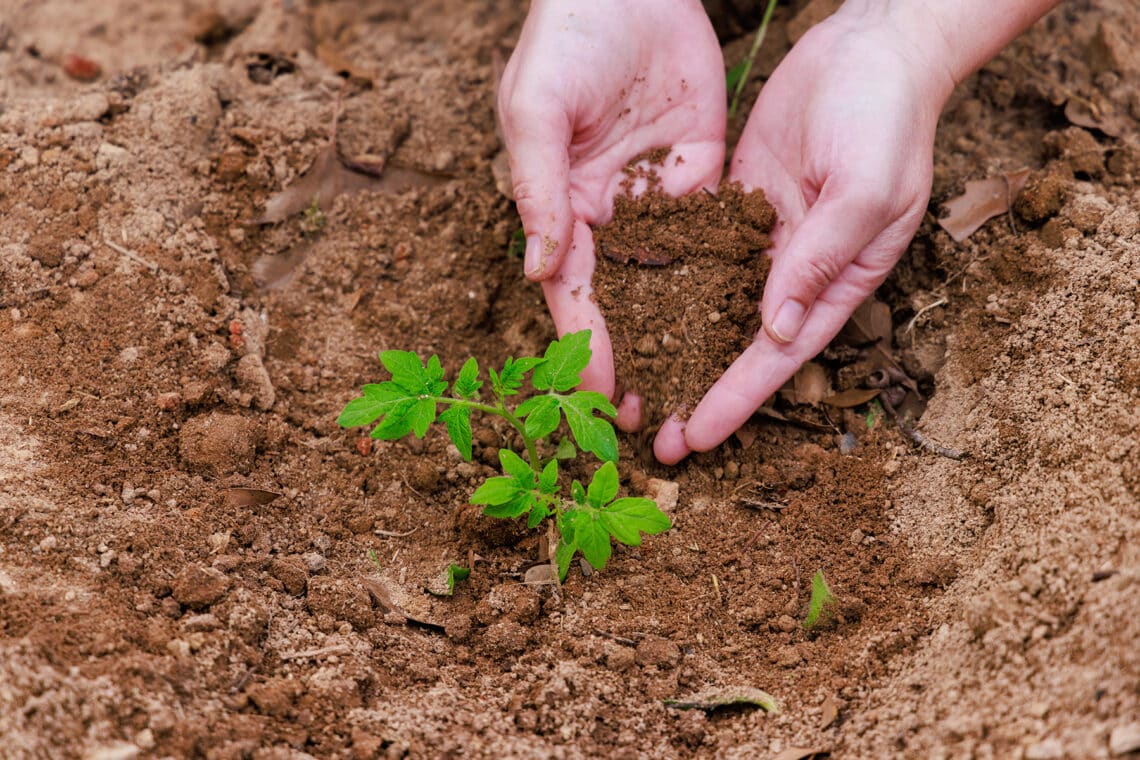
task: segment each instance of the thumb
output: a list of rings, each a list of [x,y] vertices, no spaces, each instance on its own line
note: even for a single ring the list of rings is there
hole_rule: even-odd
[[[815,300],[884,229],[885,210],[865,200],[848,197],[826,198],[822,195],[807,213],[781,250],[773,253],[772,265],[765,286],[761,309],[763,329],[776,343],[791,343],[796,339]]]
[[[500,103],[504,143],[509,153],[513,193],[526,237],[524,268],[527,277],[534,280],[547,279],[557,271],[571,243],[573,220],[570,200],[569,163],[568,148],[571,136],[570,123],[565,110],[555,103],[519,107],[512,97]]]

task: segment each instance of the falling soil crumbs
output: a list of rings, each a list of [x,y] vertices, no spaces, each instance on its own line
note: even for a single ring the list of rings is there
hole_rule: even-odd
[[[598,260],[594,282],[595,295],[610,332],[614,348],[616,373],[624,387],[643,396],[651,430],[673,411],[691,409],[709,387],[752,340],[760,325],[757,306],[768,268],[769,233],[775,222],[775,213],[760,190],[745,192],[738,183],[723,182],[717,193],[702,191],[676,198],[663,194],[654,166],[671,159],[668,150],[650,157],[646,191],[633,197],[628,191],[615,198],[613,220],[594,230]]]
[[[622,437],[622,494],[654,496],[671,515],[674,529],[616,552],[602,573],[575,566],[561,589],[520,582],[536,560],[538,538],[467,503],[512,432],[494,423],[475,428],[475,461],[462,462],[443,434],[383,443],[335,426],[336,414],[362,383],[385,379],[375,353],[388,348],[439,354],[452,375],[469,355],[486,365],[540,352],[555,335],[538,290],[505,253],[520,220],[495,186],[494,60],[518,38],[522,8],[499,0],[142,3],[131,0],[0,0],[0,727],[4,757],[407,758],[768,758],[796,747],[822,747],[834,757],[1118,757],[1140,745],[1140,616],[1133,614],[1140,574],[1140,151],[1135,140],[1140,104],[1139,6],[1128,0],[1065,3],[954,93],[937,134],[932,215],[877,296],[890,319],[874,329],[930,401],[919,427],[931,438],[972,453],[961,463],[919,451],[871,406],[851,407],[833,421],[809,405],[810,428],[756,417],[722,447],[669,469],[632,456],[644,442]],[[752,336],[769,217],[758,197],[726,185],[715,196],[619,198],[598,269],[599,298],[611,321],[620,365],[660,411],[694,396]],[[355,193],[310,201],[275,225],[251,223],[329,152],[336,113],[341,158],[408,169],[394,188],[387,171]],[[957,243],[931,220],[972,181],[1029,167],[1032,176],[1012,207]],[[779,4],[755,69],[767,73],[826,1]],[[811,577],[821,568],[839,602],[827,627],[804,631]],[[771,693],[782,709],[676,710],[665,703],[756,693]],[[842,348],[819,360],[838,390],[854,387],[860,356]],[[426,594],[452,562],[472,568],[450,598]],[[726,62],[738,62],[752,43],[753,17],[725,45]],[[695,301],[693,287],[715,270],[736,274]],[[713,340],[721,346],[704,369],[688,347]],[[270,290],[259,287],[267,262],[280,262]]]

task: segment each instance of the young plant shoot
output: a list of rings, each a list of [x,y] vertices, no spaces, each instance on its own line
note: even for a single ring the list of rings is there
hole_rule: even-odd
[[[471,503],[484,506],[485,515],[508,519],[526,518],[528,528],[538,528],[546,519],[554,520],[560,537],[555,556],[560,580],[565,579],[571,560],[579,551],[594,568],[603,569],[611,554],[611,538],[629,546],[641,545],[641,533],[658,534],[672,527],[669,519],[650,498],[618,497],[617,438],[611,421],[617,411],[603,394],[576,389],[590,358],[590,330],[568,334],[550,344],[543,357],[508,358],[501,370],[488,369],[491,400],[484,400],[480,392],[484,385],[476,359],[468,359],[449,388],[438,356],[432,356],[425,365],[414,352],[391,350],[380,353],[380,362],[393,375],[390,381],[362,386],[363,395],[349,402],[337,420],[345,428],[377,423],[370,437],[394,441],[410,433],[422,438],[433,421],[442,421],[459,452],[469,462],[472,455],[471,412],[476,411],[501,417],[514,427],[523,441],[525,457],[505,447],[498,452],[503,475],[487,479],[471,496]],[[560,486],[558,460],[566,458],[568,442],[565,438],[547,458],[540,455],[539,446],[557,430],[564,419],[577,449],[590,452],[603,462],[587,487],[574,479],[567,495]],[[518,404],[511,403],[529,377],[536,394]]]

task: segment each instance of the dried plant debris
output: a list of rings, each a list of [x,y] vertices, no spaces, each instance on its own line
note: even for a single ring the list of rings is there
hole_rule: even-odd
[[[733,686],[731,687],[718,687],[705,690],[685,699],[672,699],[664,701],[666,705],[678,709],[697,709],[709,712],[732,707],[758,707],[769,713],[776,714],[780,713],[779,704],[773,696],[757,688],[745,686]]]
[[[980,180],[965,182],[965,193],[944,203],[948,215],[938,220],[939,225],[948,232],[957,243],[965,240],[991,218],[1008,212],[1014,199],[1028,178],[1030,169],[1024,169]]]

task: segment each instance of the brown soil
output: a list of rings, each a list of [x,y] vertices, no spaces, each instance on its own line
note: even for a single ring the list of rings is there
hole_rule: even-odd
[[[770,244],[768,234],[775,222],[775,213],[759,189],[745,194],[737,183],[723,183],[717,194],[701,192],[675,199],[660,192],[653,164],[684,159],[665,152],[649,165],[649,190],[635,197],[624,194],[615,199],[613,220],[594,230],[598,259],[593,288],[614,344],[615,368],[620,383],[643,396],[650,430],[677,409],[690,409],[750,342],[760,326],[758,304],[769,262],[762,253]]]
[[[488,363],[539,352],[554,335],[539,294],[505,253],[518,217],[496,190],[491,164],[499,148],[491,108],[495,51],[512,44],[523,18],[517,4],[488,1],[278,3],[0,0],[0,733],[5,757],[770,757],[791,746],[818,746],[838,757],[1103,757],[1127,747],[1140,711],[1140,619],[1134,613],[1140,570],[1140,150],[1140,58],[1129,43],[1140,9],[1125,0],[1066,3],[955,92],[938,134],[932,216],[879,296],[891,306],[903,364],[937,388],[921,424],[926,435],[972,453],[963,463],[922,453],[885,423],[865,432],[852,454],[840,454],[833,436],[756,418],[723,448],[669,469],[632,460],[636,440],[622,439],[624,489],[670,501],[674,527],[587,576],[576,566],[560,592],[521,585],[538,541],[465,505],[507,432],[487,423],[476,429],[476,462],[461,462],[439,429],[422,441],[376,442],[337,428],[334,417],[360,384],[381,378],[375,352],[392,347],[439,354],[452,373],[471,354]],[[326,148],[340,99],[339,147],[355,156],[384,156],[443,182],[339,197],[323,215],[264,226],[249,223]],[[958,245],[932,222],[938,206],[972,179],[1029,166],[1039,175],[1012,218],[998,217]],[[667,708],[663,700],[742,685],[766,690],[782,702],[779,716],[740,708],[708,714]],[[801,628],[812,574],[822,567],[841,603],[833,626],[810,635]],[[790,17],[821,2],[780,6],[758,69],[766,72],[786,47]],[[451,599],[423,593],[452,560],[475,566]],[[1063,102],[1074,96],[1115,118],[1108,134]],[[72,53],[99,64],[101,78],[78,82],[65,74]],[[636,326],[620,350],[674,328]],[[280,259],[275,289],[261,290],[256,275]],[[651,271],[608,262],[629,281]],[[730,64],[750,40],[727,42]],[[671,278],[690,261],[651,272]]]

